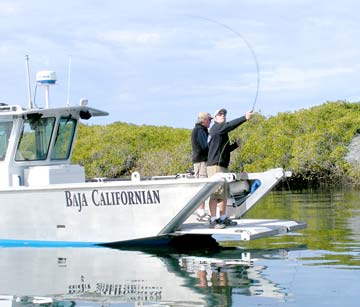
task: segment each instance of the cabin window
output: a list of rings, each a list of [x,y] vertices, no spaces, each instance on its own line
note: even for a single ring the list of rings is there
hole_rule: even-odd
[[[51,155],[51,159],[55,160],[59,160],[68,159],[70,155],[74,136],[77,122],[76,120],[68,117],[61,117],[59,121],[58,131],[57,132],[55,141],[54,148]]]
[[[16,154],[15,159],[17,161],[45,160],[47,156],[49,150],[49,146],[55,122],[55,118],[51,117],[52,118],[44,118],[28,119],[24,121],[24,125],[20,140]]]
[[[0,161],[4,160],[7,150],[11,131],[12,129],[12,122],[8,121],[10,122],[0,122]]]

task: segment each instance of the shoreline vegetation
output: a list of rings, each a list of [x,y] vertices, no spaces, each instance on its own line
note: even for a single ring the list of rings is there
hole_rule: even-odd
[[[258,113],[248,122],[229,134],[231,139],[242,138],[244,146],[232,152],[231,162],[229,168],[230,172],[261,172],[272,168],[281,167],[292,172],[292,177],[288,178],[284,184],[293,188],[311,187],[326,185],[345,185],[358,186],[360,175],[360,147],[350,146],[351,142],[360,134],[360,103],[351,103],[344,101],[336,101],[297,111],[280,113],[274,116],[266,117]],[[84,166],[88,179],[96,177],[118,178],[130,176],[132,172],[138,171],[142,177],[184,173],[192,169],[191,154],[191,129],[174,128],[162,126],[135,125],[121,122],[117,122],[103,126],[93,126],[81,125],[78,134],[73,157],[73,162]]]

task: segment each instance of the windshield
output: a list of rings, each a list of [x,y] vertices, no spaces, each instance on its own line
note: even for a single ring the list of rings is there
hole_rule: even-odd
[[[49,150],[49,146],[54,126],[55,118],[51,117],[52,118],[45,118],[29,119],[25,120],[23,129],[18,147],[15,158],[16,161],[41,160],[45,160],[47,156]]]
[[[56,136],[54,147],[51,157],[52,160],[57,160],[68,159],[70,155],[73,140],[77,121],[74,119],[67,117],[61,117],[59,123],[58,130]]]
[[[8,145],[8,143],[12,127],[13,124],[12,121],[8,121],[10,122],[0,122],[0,161],[4,160],[6,153]]]

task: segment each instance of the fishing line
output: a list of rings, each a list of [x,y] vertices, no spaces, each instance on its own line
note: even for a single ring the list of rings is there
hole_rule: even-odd
[[[260,84],[260,72],[258,60],[255,52],[253,48],[247,39],[237,31],[232,28],[229,26],[216,20],[206,17],[194,15],[186,15],[189,17],[205,20],[220,26],[228,30],[234,34],[242,40],[246,45],[250,51],[254,61],[256,68],[256,73],[257,77],[256,82],[256,89],[254,99],[252,105],[251,112],[253,112],[255,108],[256,102],[257,102]]]
[[[252,46],[247,39],[237,31],[232,28],[229,26],[216,20],[206,17],[195,15],[189,15],[189,14],[186,16],[193,18],[205,20],[207,21],[215,24],[222,27],[236,35],[236,36],[242,40],[250,51],[254,61],[256,69],[256,87],[255,94],[252,105],[251,110],[251,112],[253,112],[255,108],[258,97],[260,85],[260,72],[258,60],[255,52]],[[218,163],[220,163],[221,159],[221,157],[226,147],[230,140],[230,138],[226,143],[222,149],[220,154]]]

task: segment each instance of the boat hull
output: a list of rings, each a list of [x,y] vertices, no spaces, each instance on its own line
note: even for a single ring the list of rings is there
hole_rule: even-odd
[[[0,236],[1,240],[73,242],[88,244],[95,244],[119,241],[133,240],[158,236],[184,208],[209,182],[209,180],[192,180],[145,181],[136,183],[132,182],[104,182],[83,184],[61,185],[53,185],[49,187],[42,187],[30,188],[24,187],[0,192],[0,209],[2,213],[0,217]],[[173,228],[177,228],[177,224],[173,222]],[[195,210],[195,205],[188,214]],[[181,221],[188,217],[184,216]]]
[[[23,186],[0,190],[0,243],[4,245],[53,246],[70,246],[107,245],[123,246],[164,245],[179,242],[183,246],[189,244],[178,237],[200,239],[196,242],[213,242],[212,238],[218,236],[231,236],[233,240],[246,241],[272,235],[282,234],[307,227],[306,223],[289,221],[265,220],[256,220],[248,222],[240,218],[271,190],[285,174],[280,168],[261,173],[247,174],[226,174],[220,173],[208,179],[198,179],[190,177],[143,180],[136,178],[126,181],[106,181],[85,183],[57,184],[29,187]],[[207,221],[198,221],[195,212],[201,203],[205,202],[218,187],[225,184],[232,192],[228,201],[228,215],[237,220],[237,225],[223,229],[209,228]],[[240,202],[238,196],[245,182],[251,188]]]

